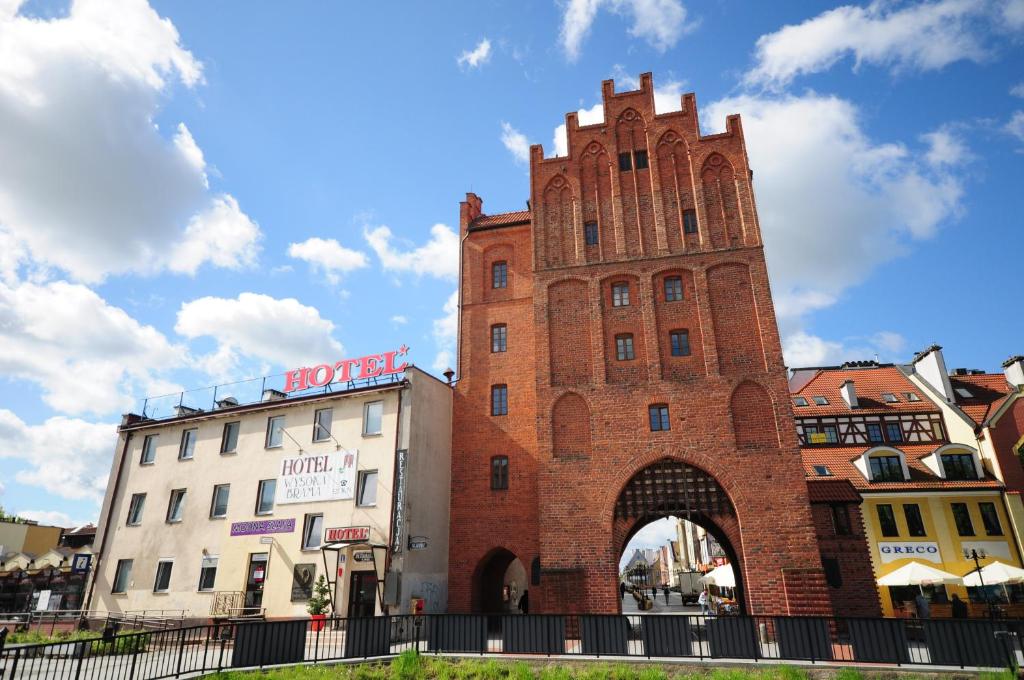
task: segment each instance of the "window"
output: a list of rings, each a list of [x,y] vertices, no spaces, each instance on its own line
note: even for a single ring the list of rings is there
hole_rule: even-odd
[[[954,390],[960,397],[968,399],[973,398],[973,396],[971,392],[965,388],[959,387]]]
[[[834,425],[824,425],[823,427],[825,438],[825,443],[837,443],[838,441],[837,427]]]
[[[990,502],[981,502],[979,506],[986,534],[989,536],[1002,536],[1003,533],[997,511],[994,503]]]
[[[491,416],[503,416],[508,414],[508,396],[507,385],[493,385],[491,389]]]
[[[325,441],[331,438],[331,433],[333,418],[333,409],[329,408],[316,410],[314,415],[313,438],[313,442]]]
[[[877,511],[882,535],[886,537],[897,537],[899,533],[892,505],[888,504],[882,504],[877,506]]]
[[[940,441],[944,439],[944,433],[942,428],[942,424],[938,421],[932,421],[932,430],[933,438]]]
[[[131,573],[133,564],[133,560],[129,559],[120,559],[117,563],[114,580],[112,588],[112,593],[125,593],[131,581]]]
[[[833,504],[831,507],[831,512],[835,535],[850,535],[853,533],[848,508],[845,504]]]
[[[882,393],[883,400],[887,403],[894,403],[898,402],[897,397],[892,393]]]
[[[167,592],[169,588],[170,579],[173,566],[173,561],[168,559],[160,559],[157,564],[156,576],[154,581],[153,592],[156,593]]]
[[[158,439],[158,435],[147,435],[144,439],[142,450],[140,464],[151,464],[155,462],[156,450],[156,446]]]
[[[626,172],[632,170],[632,160],[630,152],[623,152],[618,155],[619,161],[619,167],[620,171]]]
[[[378,471],[365,471],[359,473],[358,482],[358,489],[357,506],[372,506],[376,505]]]
[[[223,428],[220,453],[234,453],[237,449],[237,444],[240,426],[240,422],[226,422]]]
[[[648,153],[646,149],[641,149],[634,152],[635,162],[635,167],[639,170],[648,168]]]
[[[620,282],[612,284],[612,301],[613,307],[627,306],[630,304],[629,293],[629,284],[624,282]]]
[[[887,441],[892,442],[903,442],[903,435],[901,426],[899,422],[885,423]]]
[[[949,480],[975,480],[978,478],[973,456],[969,454],[944,454],[940,456],[943,469],[945,473],[945,478]]]
[[[495,456],[491,458],[491,490],[507,490],[509,487],[509,464],[507,456]]]
[[[183,430],[179,450],[179,460],[188,460],[194,458],[194,451],[197,434],[197,428]]]
[[[589,246],[598,244],[598,222],[587,222],[584,224],[585,236],[585,244]]]
[[[314,550],[319,548],[321,544],[321,537],[323,533],[323,514],[307,514],[304,521],[302,545],[302,550]]]
[[[821,476],[831,476],[831,472],[826,465],[814,465],[813,468],[816,475]]]
[[[916,393],[912,392],[903,392],[904,398],[909,402],[917,402],[921,401],[920,397]]]
[[[839,559],[836,558],[822,557],[822,564],[826,580],[829,586],[836,589],[841,588],[843,583]]]
[[[873,443],[882,443],[884,440],[882,433],[881,425],[877,423],[867,423],[867,432],[869,441]]]
[[[258,488],[256,510],[256,515],[265,515],[273,512],[276,488],[276,479],[268,479],[259,481]]]
[[[808,402],[805,397],[801,396],[795,396],[794,401],[795,405],[799,407],[804,407],[808,406]]]
[[[678,301],[683,301],[683,290],[681,277],[668,277],[664,279],[665,302]]]
[[[615,335],[616,347],[616,356],[618,361],[630,360],[634,359],[633,335],[629,334]]]
[[[383,401],[368,402],[364,407],[363,430],[363,436],[378,435],[382,433]]]
[[[823,396],[813,396],[812,398],[815,404],[821,406],[828,405],[828,400]]]
[[[649,406],[649,418],[651,431],[665,431],[670,430],[669,409],[667,405],[661,404],[658,404]]]
[[[670,332],[670,350],[672,356],[689,356],[691,352],[688,336],[688,331],[684,330],[676,330]]]
[[[213,491],[211,503],[210,518],[224,518],[227,514],[230,488],[230,484],[222,484],[213,486]]]
[[[274,448],[281,447],[283,443],[283,432],[285,421],[285,416],[273,416],[268,419],[265,446],[267,448]]]
[[[913,537],[922,537],[926,535],[925,527],[919,505],[915,504],[903,504],[903,510],[907,526],[909,535]]]
[[[201,592],[208,592],[214,590],[217,569],[219,558],[215,556],[202,558],[198,589]]]
[[[141,524],[146,496],[145,492],[132,495],[129,507],[127,522],[127,526],[137,526]]]
[[[504,324],[499,324],[491,327],[492,353],[506,352],[507,348],[507,326]]]
[[[694,234],[698,232],[697,215],[695,210],[683,210],[683,225],[685,234]]]
[[[902,467],[899,456],[873,456],[869,458],[871,475],[871,481],[882,482],[891,482],[904,481],[904,476]]]
[[[969,513],[968,506],[964,503],[951,503],[951,509],[959,536],[974,536],[975,534],[972,521]]]
[[[171,491],[166,519],[170,523],[181,522],[183,515],[183,511],[184,501],[186,493],[186,489],[176,489]]]
[[[497,289],[502,289],[507,288],[508,271],[507,262],[503,261],[493,263],[492,268],[492,288]]]

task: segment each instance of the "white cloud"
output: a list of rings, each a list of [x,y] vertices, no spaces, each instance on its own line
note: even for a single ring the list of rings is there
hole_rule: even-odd
[[[241,211],[237,202],[232,196],[224,194],[213,199],[209,206],[190,220],[181,242],[175,245],[171,252],[168,266],[172,271],[194,275],[201,265],[208,262],[216,266],[231,269],[238,269],[255,266],[258,257],[261,234],[259,227],[246,214]]]
[[[465,50],[457,59],[457,64],[461,67],[477,68],[485,64],[489,61],[491,53],[491,42],[485,36],[477,45],[473,50]]]
[[[28,425],[10,410],[0,409],[0,457],[23,461],[29,468],[16,473],[15,479],[18,483],[39,487],[59,497],[75,500],[90,500],[98,503],[102,500],[116,442],[116,423],[91,423],[83,420],[61,416],[49,418],[40,425]],[[34,515],[50,520],[63,519],[67,516],[48,515],[46,511],[23,511],[18,514],[32,519]]]
[[[105,414],[132,407],[131,394],[138,390],[166,389],[167,385],[158,376],[184,363],[184,348],[172,344],[155,328],[141,324],[121,309],[110,305],[93,291],[81,285],[61,281],[42,284],[28,282],[15,285],[0,284],[0,374],[35,383],[42,389],[43,401],[56,410],[72,414],[86,413]]]
[[[675,45],[684,34],[696,28],[696,22],[687,23],[687,11],[680,0],[567,0],[564,4],[560,37],[563,48],[569,61],[576,61],[580,56],[582,44],[588,35],[599,10],[604,8],[618,15],[629,16],[633,21],[628,33],[633,37],[642,39],[659,52],[664,52]]]
[[[856,66],[865,63],[889,67],[895,71],[939,69],[958,60],[982,61],[987,53],[981,42],[979,24],[987,19],[991,3],[977,0],[938,0],[907,5],[887,2],[873,2],[865,7],[846,5],[832,9],[796,25],[788,25],[777,31],[758,38],[756,49],[756,65],[745,76],[746,83],[778,87],[785,86],[797,76],[827,70],[844,57],[854,56]]]
[[[364,230],[365,238],[378,257],[384,270],[398,273],[405,272],[432,276],[444,279],[456,279],[458,274],[459,246],[458,235],[450,227],[439,223],[431,227],[431,239],[423,245],[404,252],[395,249],[392,243],[392,233],[389,227],[382,225],[372,229],[368,227]]]
[[[783,337],[783,348],[786,365],[792,368],[796,368],[831,365],[840,365],[847,361],[870,360],[877,358],[882,361],[898,361],[905,360],[906,340],[902,335],[889,331],[881,331],[869,337],[844,339],[843,341],[828,340],[800,329]]]
[[[391,322],[396,325],[404,325],[408,323],[407,317],[400,315],[395,315],[391,317]]]
[[[501,140],[506,149],[510,152],[518,163],[524,164],[528,164],[530,144],[526,136],[513,127],[511,124],[503,121],[501,124],[502,129]]]
[[[439,373],[449,368],[454,368],[454,358],[457,339],[459,312],[459,298],[457,290],[450,295],[443,308],[444,316],[433,321],[433,333],[438,352],[433,363],[432,368]]]
[[[177,316],[175,331],[187,338],[211,337],[217,342],[217,348],[203,365],[214,377],[238,376],[237,367],[242,358],[256,359],[284,369],[336,360],[343,354],[343,346],[333,337],[334,323],[320,317],[319,311],[292,298],[278,299],[261,294],[246,292],[233,299],[206,297],[182,304]]]
[[[143,0],[74,0],[66,15],[46,20],[17,15],[17,1],[0,14],[0,148],[4,148],[4,162],[0,164],[0,224],[39,264],[62,269],[81,281],[96,282],[113,273],[134,272],[150,273],[172,266],[168,254],[177,252],[180,241],[207,244],[218,239],[203,229],[221,226],[202,219],[190,226],[192,218],[216,211],[230,197],[210,197],[203,153],[184,124],[178,124],[169,138],[153,123],[173,81],[190,88],[202,81],[202,66],[181,44],[173,23],[161,17]],[[220,266],[234,266],[239,260],[193,245],[189,256],[177,261],[187,272],[196,270],[195,256],[202,256]],[[240,243],[242,254],[248,254],[246,242]]]
[[[1013,86],[1010,90],[1010,95],[1020,98],[1024,98],[1024,81]]]
[[[578,122],[580,126],[590,125],[603,122],[604,117],[603,110],[603,103],[598,103],[588,109],[580,109],[577,111],[578,117]],[[564,122],[555,128],[553,136],[553,156],[566,156],[568,153],[567,138],[567,129]]]
[[[1002,28],[1013,31],[1024,28],[1024,0],[1003,0],[1001,11]]]
[[[362,252],[344,247],[336,239],[324,239],[316,237],[312,237],[300,243],[290,243],[287,253],[290,257],[306,261],[315,269],[322,271],[329,282],[333,285],[337,285],[340,281],[340,275],[368,266],[368,257]]]
[[[922,139],[930,145],[926,155],[926,160],[934,167],[959,165],[972,157],[964,141],[947,127],[922,135]]]
[[[1016,137],[1019,141],[1024,142],[1024,110],[1018,110],[1013,113],[1009,121],[1004,128],[1006,132]]]
[[[82,526],[96,520],[73,520],[69,514],[60,511],[46,510],[19,510],[16,514],[20,517],[38,522],[43,525],[71,528]]]

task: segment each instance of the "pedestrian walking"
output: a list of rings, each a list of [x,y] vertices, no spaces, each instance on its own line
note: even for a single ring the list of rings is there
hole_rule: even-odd
[[[952,617],[956,619],[961,619],[968,618],[968,611],[966,603],[961,600],[958,594],[953,594],[951,601],[951,609]]]
[[[664,586],[663,587],[663,593],[666,605],[670,604],[669,603],[669,595],[670,591],[669,587],[666,585]]]
[[[918,619],[930,619],[930,606],[928,601],[923,594],[920,591],[915,598],[915,603]]]
[[[708,602],[709,599],[707,590],[702,590],[698,598],[698,603],[701,609],[701,614],[706,617],[709,613],[709,609]]]
[[[626,592],[626,586],[624,582],[620,582],[620,600],[624,599],[624,596]]]
[[[528,589],[524,591],[518,603],[518,607],[521,613],[525,615],[529,613]]]

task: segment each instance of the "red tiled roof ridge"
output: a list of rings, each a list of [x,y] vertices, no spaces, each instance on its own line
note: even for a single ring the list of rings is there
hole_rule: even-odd
[[[470,226],[478,227],[485,226],[493,226],[516,223],[516,222],[529,221],[531,218],[531,210],[525,210],[513,211],[491,214],[482,214],[475,218],[470,224]]]

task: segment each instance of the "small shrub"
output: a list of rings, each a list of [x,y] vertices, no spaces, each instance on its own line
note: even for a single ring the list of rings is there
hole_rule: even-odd
[[[419,680],[425,677],[425,670],[420,657],[414,650],[406,650],[393,660],[390,667],[391,676],[397,680]]]

